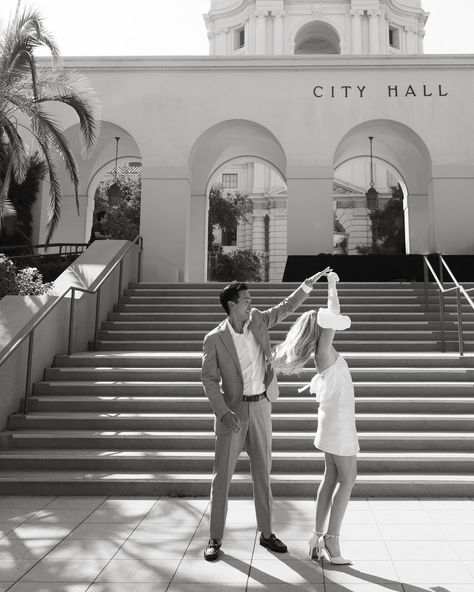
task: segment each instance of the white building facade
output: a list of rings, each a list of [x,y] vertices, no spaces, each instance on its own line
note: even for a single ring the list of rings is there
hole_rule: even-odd
[[[74,119],[62,119],[80,162],[81,210],[78,216],[66,173],[63,180],[63,214],[53,242],[86,241],[90,233],[95,189],[105,170],[110,170],[115,157],[115,136],[121,136],[119,161],[142,162],[142,206],[140,231],[144,239],[144,279],[148,281],[204,281],[207,277],[207,234],[208,194],[212,181],[241,167],[245,188],[255,201],[252,227],[239,246],[261,246],[265,223],[273,229],[275,240],[268,245],[275,258],[275,278],[280,280],[286,256],[334,252],[335,193],[338,202],[362,200],[366,186],[369,146],[368,137],[373,135],[377,189],[382,193],[394,177],[404,189],[409,253],[473,254],[474,178],[473,56],[421,56],[423,31],[427,16],[417,0],[315,1],[215,0],[206,18],[213,53],[210,57],[68,58],[65,65],[82,71],[90,79],[102,101],[101,135],[95,153],[87,160],[81,158]],[[42,242],[47,215],[48,191],[45,185],[36,215],[36,241]],[[243,24],[247,31],[240,55],[231,42]],[[256,26],[265,31],[265,43],[256,48]],[[212,37],[222,28],[228,28],[225,42]]]

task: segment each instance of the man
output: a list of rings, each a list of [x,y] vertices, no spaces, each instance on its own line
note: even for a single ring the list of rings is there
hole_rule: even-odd
[[[272,498],[270,480],[272,431],[271,426],[271,402],[276,401],[279,393],[272,361],[271,345],[268,329],[277,324],[297,308],[308,296],[316,282],[331,271],[329,267],[307,279],[297,290],[276,306],[262,312],[251,307],[251,296],[245,283],[233,282],[221,292],[220,301],[228,317],[204,338],[201,376],[205,392],[215,414],[215,430],[216,434],[214,471],[211,494],[210,539],[204,554],[205,560],[212,561],[218,558],[223,535],[227,511],[229,487],[238,457],[244,446],[250,458],[257,522],[260,534],[260,544],[276,552],[286,553],[287,547],[273,534],[271,515]]]
[[[88,246],[92,244],[96,240],[104,240],[109,238],[104,229],[107,219],[107,211],[103,210],[97,212],[95,216],[95,221],[92,226],[91,233],[89,241]]]

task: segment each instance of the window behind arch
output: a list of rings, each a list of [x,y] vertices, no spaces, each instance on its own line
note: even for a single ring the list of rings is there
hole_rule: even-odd
[[[335,29],[329,24],[319,21],[313,21],[303,26],[298,32],[295,38],[295,54],[340,54],[340,39]]]

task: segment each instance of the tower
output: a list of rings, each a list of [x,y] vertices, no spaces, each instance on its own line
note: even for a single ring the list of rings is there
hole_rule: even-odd
[[[211,55],[282,55],[305,54],[387,55],[414,55],[423,53],[424,28],[429,14],[422,9],[421,0],[211,0],[210,11],[204,16],[207,28]]]

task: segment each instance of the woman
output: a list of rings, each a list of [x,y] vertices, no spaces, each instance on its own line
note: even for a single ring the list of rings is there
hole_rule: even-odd
[[[353,563],[340,555],[339,533],[357,474],[356,457],[359,448],[355,424],[355,406],[352,380],[346,363],[333,346],[335,331],[347,329],[350,325],[350,318],[340,314],[336,285],[339,279],[336,273],[332,272],[328,275],[328,308],[306,312],[291,326],[285,341],[276,347],[274,364],[277,371],[287,374],[299,373],[314,353],[317,372],[310,384],[302,388],[300,392],[310,388],[310,392],[315,394],[318,404],[318,425],[314,444],[325,454],[325,467],[324,476],[318,490],[316,508],[316,526],[309,543],[309,556],[319,558],[324,556],[332,563],[341,565]],[[327,532],[324,527],[329,516]]]

